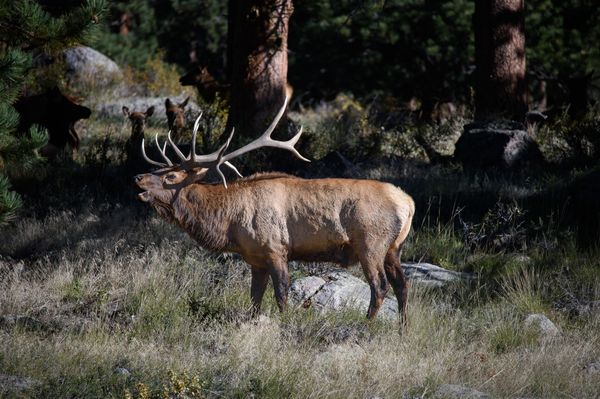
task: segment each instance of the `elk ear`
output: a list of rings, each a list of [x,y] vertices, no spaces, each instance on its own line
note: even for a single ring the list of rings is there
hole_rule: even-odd
[[[128,107],[124,106],[123,105],[122,110],[123,114],[128,117],[130,116],[130,112]]]
[[[179,107],[182,108],[183,108],[187,105],[190,98],[189,95],[183,102],[179,103]]]
[[[154,106],[150,106],[146,111],[145,113],[146,117],[151,117],[149,116],[153,115],[154,111]]]
[[[170,108],[174,105],[173,104],[169,98],[168,97],[165,101],[165,106],[166,108]]]
[[[204,179],[204,178],[209,170],[208,168],[204,168],[198,167],[200,168],[196,168],[192,169],[192,172],[194,176],[194,180],[197,181]]]

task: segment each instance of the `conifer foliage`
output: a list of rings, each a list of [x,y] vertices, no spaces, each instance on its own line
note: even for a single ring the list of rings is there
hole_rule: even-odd
[[[10,190],[9,178],[17,172],[21,175],[39,161],[34,150],[43,146],[48,138],[43,128],[34,127],[23,135],[16,132],[19,122],[19,116],[13,105],[22,94],[26,85],[31,82],[33,71],[33,58],[46,54],[52,54],[68,46],[85,41],[89,36],[105,8],[105,0],[67,1],[59,2],[48,0],[33,1],[29,0],[16,1],[10,0],[0,0],[0,226],[14,218],[21,204],[20,196]]]

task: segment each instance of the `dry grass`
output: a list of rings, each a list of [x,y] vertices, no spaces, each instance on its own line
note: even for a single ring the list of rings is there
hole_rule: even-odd
[[[249,320],[249,278],[246,265],[234,258],[208,255],[175,228],[128,208],[112,211],[100,219],[90,214],[54,213],[42,219],[28,218],[2,234],[2,254],[24,253],[25,247],[37,256],[3,260],[0,284],[0,315],[26,315],[40,322],[35,325],[16,325],[0,328],[0,369],[3,374],[28,376],[41,382],[26,394],[35,397],[91,397],[158,396],[165,390],[173,392],[197,392],[206,397],[304,397],[357,398],[431,394],[440,383],[464,384],[499,397],[596,397],[600,376],[582,372],[587,364],[600,358],[600,317],[596,316],[572,319],[543,305],[546,295],[541,275],[528,271],[505,279],[494,299],[463,287],[463,299],[456,300],[456,292],[429,292],[416,288],[411,291],[409,325],[400,335],[396,323],[379,320],[369,324],[355,312],[321,315],[297,308],[280,316],[269,293],[264,316]],[[545,341],[523,327],[522,320],[528,312],[544,310],[564,331],[558,339]],[[132,372],[128,377],[114,372],[120,366]]]
[[[299,308],[279,315],[269,289],[261,318],[250,319],[249,269],[238,257],[210,254],[197,247],[182,231],[161,221],[134,200],[134,193],[119,167],[119,144],[128,136],[129,126],[123,123],[91,120],[83,133],[83,150],[73,164],[56,167],[58,178],[49,183],[42,183],[26,197],[27,208],[19,222],[0,233],[0,374],[31,377],[40,383],[21,393],[0,392],[0,397],[229,397],[306,398],[435,397],[435,391],[441,383],[460,384],[481,390],[495,397],[598,397],[600,374],[584,372],[586,365],[600,360],[600,316],[597,311],[575,316],[562,305],[565,291],[587,301],[600,297],[599,251],[581,252],[570,242],[556,238],[557,245],[538,245],[517,253],[480,248],[471,251],[454,225],[421,215],[404,256],[414,260],[432,260],[451,268],[478,271],[485,277],[472,286],[454,287],[438,292],[412,287],[409,302],[409,324],[400,334],[397,322],[378,320],[368,323],[362,314],[351,311],[321,315]],[[424,170],[377,165],[364,169],[365,176],[401,179],[415,192],[451,191],[464,187],[467,192],[475,184],[456,171],[431,168]],[[557,339],[545,340],[523,325],[524,318],[531,312],[545,312],[563,331]],[[491,181],[484,176],[477,187],[481,192],[495,186],[533,189],[528,179],[521,186],[513,179]],[[309,268],[295,266],[293,276],[311,273]],[[6,323],[6,316],[25,316],[15,323]],[[514,261],[520,256],[530,259],[526,262]],[[118,372],[119,367],[129,370],[129,375]],[[102,147],[107,135],[111,145]],[[416,171],[418,176],[409,181],[408,177]]]

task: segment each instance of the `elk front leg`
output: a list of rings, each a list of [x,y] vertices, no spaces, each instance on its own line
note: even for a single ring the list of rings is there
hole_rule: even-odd
[[[269,273],[264,269],[260,269],[255,267],[251,267],[252,278],[251,287],[251,297],[253,308],[253,312],[256,316],[260,311],[262,301],[268,282]]]

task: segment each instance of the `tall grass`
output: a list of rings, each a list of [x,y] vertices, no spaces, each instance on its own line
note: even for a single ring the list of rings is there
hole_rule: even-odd
[[[421,206],[402,259],[430,261],[449,268],[476,273],[479,278],[471,284],[450,286],[441,290],[427,290],[415,284],[409,292],[408,325],[400,331],[398,322],[379,319],[368,323],[363,315],[351,310],[320,314],[310,309],[291,309],[280,315],[268,289],[261,317],[251,318],[249,291],[249,267],[236,256],[207,253],[176,227],[166,224],[133,200],[135,194],[119,164],[118,143],[113,138],[103,147],[108,122],[91,127],[83,151],[90,154],[62,167],[55,180],[42,182],[26,195],[27,208],[18,223],[0,231],[0,374],[32,378],[38,382],[23,392],[1,391],[0,396],[47,397],[226,397],[307,398],[434,397],[438,385],[445,383],[465,385],[499,397],[597,397],[600,373],[583,372],[587,365],[600,359],[600,315],[597,311],[579,312],[577,307],[600,299],[599,250],[580,251],[572,237],[544,224],[544,230],[521,230],[518,214],[494,207],[499,190],[532,190],[530,181],[481,175],[469,176],[452,166],[447,169],[382,164],[366,165],[361,174],[401,181],[415,197],[457,191],[494,192],[492,204],[470,228],[464,228],[458,206],[450,204],[450,217],[444,217],[440,196],[426,203],[441,205]],[[544,313],[560,327],[561,335],[549,341],[522,323],[529,313]],[[295,265],[293,277],[313,273],[312,267]],[[487,237],[513,235],[515,240],[479,240],[477,234]],[[514,245],[523,239],[527,246]]]

